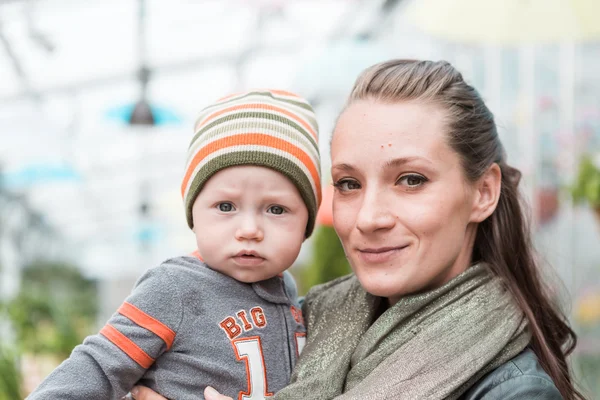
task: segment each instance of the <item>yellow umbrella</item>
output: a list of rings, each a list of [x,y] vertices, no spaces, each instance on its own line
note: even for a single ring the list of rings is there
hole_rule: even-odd
[[[587,325],[591,325],[596,324],[600,322],[600,292],[589,294],[581,298],[577,301],[576,308],[575,316],[579,323]]]
[[[536,43],[554,43],[566,40],[580,42],[600,39],[600,0],[413,0],[405,7],[405,16],[409,21],[429,34],[462,43],[485,43],[503,45],[517,45],[525,42]]]

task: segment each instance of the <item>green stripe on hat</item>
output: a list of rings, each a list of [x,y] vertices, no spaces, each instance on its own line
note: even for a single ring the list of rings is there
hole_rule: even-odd
[[[266,111],[261,112],[257,111],[239,111],[234,113],[218,118],[203,126],[199,129],[192,139],[190,146],[191,147],[197,138],[202,135],[207,131],[219,125],[236,119],[245,120],[243,124],[245,126],[258,122],[254,120],[276,121],[285,124],[298,131],[311,142],[312,146],[318,151],[318,145],[313,136],[300,125],[288,118],[284,118],[274,113]],[[232,128],[227,126],[217,132],[221,133],[225,132]]]
[[[202,110],[202,114],[203,113],[208,110],[213,108],[220,107],[232,104],[240,100],[246,99],[251,96],[261,96],[268,97],[277,101],[271,102],[266,101],[270,104],[280,104],[280,102],[283,102],[303,108],[310,112],[311,114],[314,112],[311,106],[306,102],[297,101],[276,96],[269,92],[254,91],[240,96],[227,99],[223,101],[207,107]],[[265,101],[266,99],[262,100]]]
[[[318,145],[318,126],[314,112],[306,100],[291,93],[282,91],[256,90],[227,97],[203,109],[195,125],[195,132],[189,146],[185,174],[181,187],[186,209],[186,216],[189,226],[193,228],[192,209],[193,203],[207,180],[215,173],[224,168],[241,165],[254,165],[268,167],[285,175],[297,188],[309,212],[309,220],[306,232],[308,237],[313,230],[317,211],[321,200],[320,157]]]
[[[244,114],[243,126],[244,130],[251,128],[255,129],[257,132],[261,132],[265,129],[275,131],[291,140],[301,140],[298,136],[298,132],[302,133],[303,137],[309,141],[311,146],[300,146],[305,150],[309,151],[312,156],[319,159],[319,148],[312,135],[305,130],[299,125],[288,119],[281,119],[271,114],[267,113],[252,112]],[[235,133],[235,128],[240,128],[231,124],[224,125],[225,122],[238,119],[228,116],[214,121],[199,130],[190,143],[190,148],[194,145],[197,139],[202,135],[202,140],[208,140],[223,135]],[[270,122],[273,121],[279,122],[288,126],[288,130]]]
[[[202,189],[205,183],[217,172],[228,167],[246,165],[250,165],[266,167],[281,173],[293,182],[298,189],[301,196],[307,207],[309,214],[309,218],[306,233],[306,237],[310,236],[314,227],[316,217],[317,207],[316,200],[312,186],[304,171],[294,162],[284,157],[272,153],[257,151],[236,151],[218,156],[204,164],[196,174],[191,184],[185,203],[187,221],[190,228],[194,226],[192,215],[193,203]]]

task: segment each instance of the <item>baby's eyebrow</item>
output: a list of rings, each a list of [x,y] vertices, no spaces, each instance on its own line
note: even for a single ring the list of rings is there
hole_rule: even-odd
[[[296,197],[292,191],[288,190],[274,189],[276,190],[266,190],[262,193],[264,193],[264,199],[275,201],[279,200],[288,201],[289,201],[296,198]]]
[[[214,194],[219,195],[232,196],[236,196],[242,193],[242,190],[238,189],[226,188],[218,187],[220,188],[215,188],[213,191]]]

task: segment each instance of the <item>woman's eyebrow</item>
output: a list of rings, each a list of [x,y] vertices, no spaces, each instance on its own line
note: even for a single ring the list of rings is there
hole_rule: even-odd
[[[345,163],[338,163],[340,164],[336,164],[332,165],[331,169],[339,170],[345,172],[352,172],[356,170],[356,168],[349,164]]]
[[[385,168],[398,167],[414,161],[422,161],[431,164],[431,163],[432,162],[425,158],[417,156],[414,156],[410,157],[402,157],[386,161],[383,166]]]
[[[433,163],[429,160],[419,156],[412,156],[408,157],[401,157],[389,160],[384,162],[382,166],[384,168],[392,168],[401,166],[415,161],[419,161],[431,164]],[[340,163],[332,165],[331,170],[338,170],[344,172],[352,172],[357,170],[353,165],[346,163]]]

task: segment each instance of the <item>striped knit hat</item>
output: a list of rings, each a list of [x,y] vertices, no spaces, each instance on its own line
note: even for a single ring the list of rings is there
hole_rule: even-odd
[[[310,236],[314,227],[317,211],[321,201],[320,158],[318,147],[318,127],[313,109],[306,100],[292,93],[279,90],[257,90],[228,96],[202,110],[195,126],[195,134],[189,147],[185,175],[181,188],[185,206],[188,225],[193,229],[192,208],[196,198],[209,178],[218,171],[231,166],[248,165],[264,166],[282,173],[297,187],[308,210],[309,218],[305,237]]]

